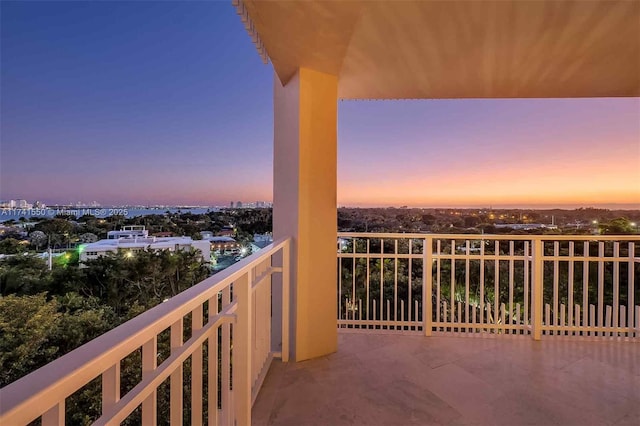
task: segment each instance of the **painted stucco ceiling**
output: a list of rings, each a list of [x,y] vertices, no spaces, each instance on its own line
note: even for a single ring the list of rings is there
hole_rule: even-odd
[[[523,0],[377,1],[316,1],[242,0],[237,6],[258,46],[271,61],[280,80],[285,84],[300,66],[339,76],[339,97],[343,99],[588,97],[640,96],[640,0],[608,1]]]

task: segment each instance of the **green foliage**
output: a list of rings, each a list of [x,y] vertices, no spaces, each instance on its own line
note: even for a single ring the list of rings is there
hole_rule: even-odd
[[[71,222],[63,218],[56,218],[44,220],[35,225],[35,229],[43,232],[48,235],[53,234],[67,234],[73,231],[74,227]]]
[[[87,232],[80,235],[79,235],[78,239],[80,243],[92,243],[97,241],[98,240],[98,236],[93,233]]]
[[[47,244],[48,240],[47,236],[44,232],[40,231],[34,231],[29,234],[29,240],[31,245],[37,250],[42,247],[43,247]]]
[[[610,221],[601,225],[600,227],[603,234],[618,234],[616,235],[625,234],[631,234],[635,231],[634,227],[628,219],[624,218],[618,218]]]
[[[21,253],[25,251],[25,247],[19,240],[12,238],[6,238],[0,241],[0,254],[14,254]]]
[[[201,281],[208,276],[209,271],[196,251],[139,251],[130,257],[123,250],[79,265],[76,252],[49,271],[45,261],[32,255],[13,256],[0,261],[0,333],[0,387],[5,385],[57,358],[154,306]],[[98,387],[90,384],[68,400],[73,423],[87,423],[86,413],[92,413],[99,405],[100,396]]]
[[[11,295],[0,298],[0,386],[4,386],[35,369],[72,350],[112,328],[118,322],[115,314],[111,308],[104,306],[95,298],[84,298],[75,293],[71,293],[48,300],[45,292],[40,294],[23,296]]]
[[[113,308],[118,315],[126,315],[131,304],[135,301],[146,309],[153,307],[165,299],[173,296],[203,280],[208,274],[208,268],[200,261],[199,254],[196,250],[172,252],[167,250],[159,251],[148,250],[132,252],[122,251],[86,261],[83,269],[86,278],[79,283],[78,291],[82,294],[99,298],[102,302]]]
[[[42,293],[37,295],[20,297],[12,295],[0,298],[0,388],[16,379],[45,364],[57,353],[57,348],[51,344],[51,331],[56,330],[61,316],[57,311],[57,301],[46,301],[46,295]]]
[[[51,278],[48,272],[46,262],[39,258],[32,255],[18,255],[7,258],[0,262],[0,294],[5,295],[13,294],[20,295],[31,295],[48,290]]]
[[[112,308],[102,305],[99,299],[90,297],[83,297],[76,293],[70,292],[63,296],[59,296],[55,298],[59,308],[60,318],[58,325],[51,337],[53,344],[58,347],[60,354],[66,353],[102,334],[110,329],[112,325],[119,322]]]

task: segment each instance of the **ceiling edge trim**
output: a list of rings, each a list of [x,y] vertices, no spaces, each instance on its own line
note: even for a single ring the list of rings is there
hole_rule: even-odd
[[[232,4],[235,8],[238,15],[239,15],[242,22],[255,47],[263,62],[263,63],[267,64],[269,61],[269,57],[267,53],[266,49],[261,39],[253,22],[250,17],[243,0],[232,0]]]

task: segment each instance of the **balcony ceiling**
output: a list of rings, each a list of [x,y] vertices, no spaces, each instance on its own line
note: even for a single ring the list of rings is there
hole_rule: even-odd
[[[300,66],[339,76],[339,97],[343,99],[463,98],[640,97],[640,0],[608,1],[509,0],[487,1],[289,1],[244,0],[239,6],[256,41],[263,46],[281,82],[286,83]]]

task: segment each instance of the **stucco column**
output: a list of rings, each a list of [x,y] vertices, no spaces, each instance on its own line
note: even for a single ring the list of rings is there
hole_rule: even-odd
[[[328,354],[337,351],[337,270],[336,249],[337,227],[336,195],[337,173],[337,77],[308,69],[301,68],[286,85],[282,86],[278,78],[274,77],[274,203],[273,220],[274,238],[289,236],[293,238],[291,250],[291,339],[292,359],[299,361]]]

